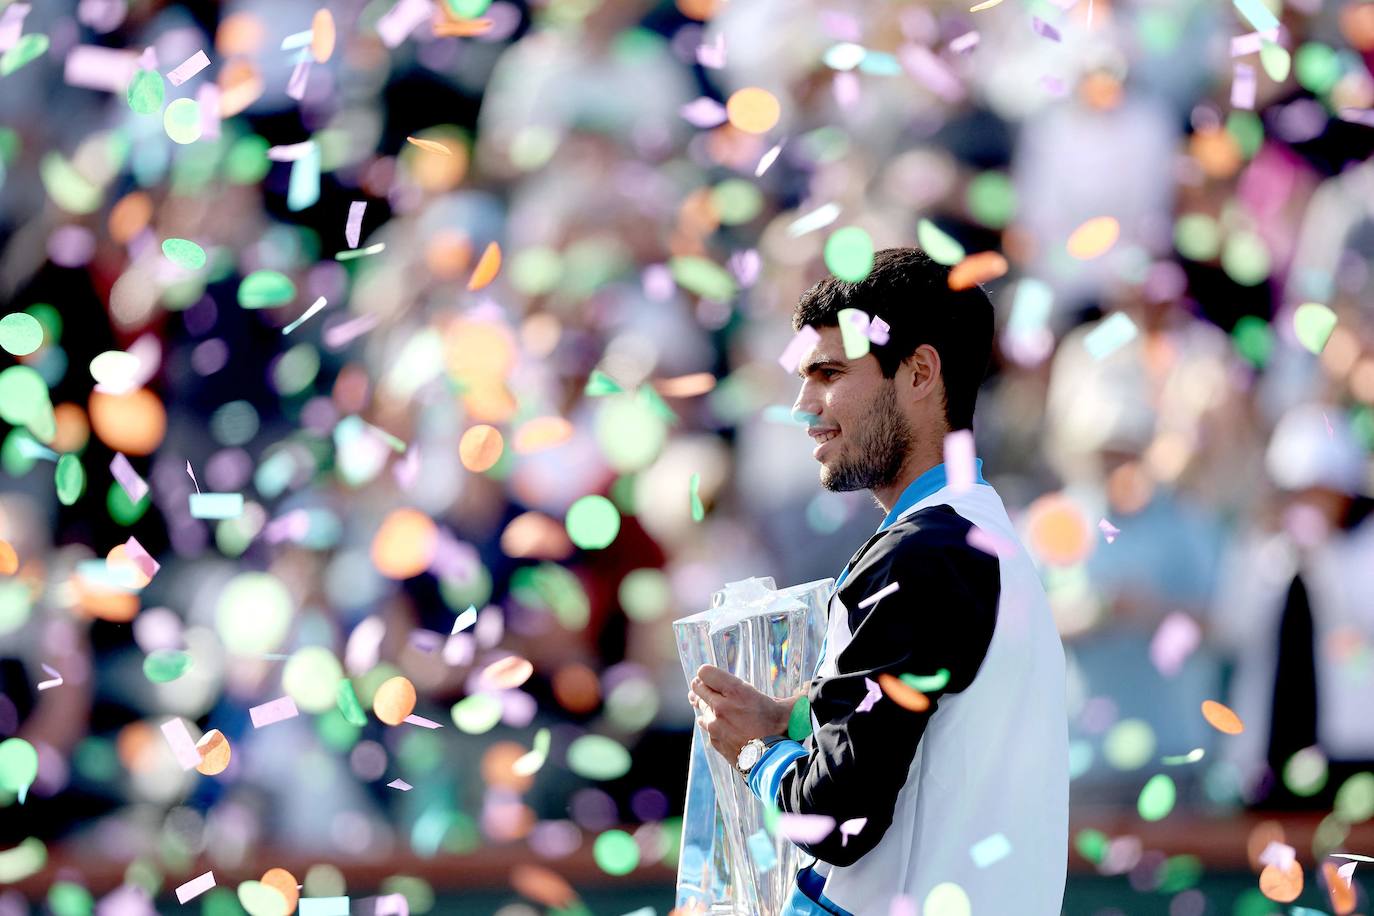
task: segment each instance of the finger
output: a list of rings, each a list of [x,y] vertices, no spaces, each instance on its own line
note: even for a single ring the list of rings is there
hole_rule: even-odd
[[[700,697],[713,707],[719,705],[721,701],[725,699],[724,695],[718,691],[714,689],[698,678],[693,680],[690,685],[692,690]]]
[[[719,693],[725,693],[740,686],[745,685],[743,681],[720,668],[710,665],[702,665],[697,672],[697,679]]]

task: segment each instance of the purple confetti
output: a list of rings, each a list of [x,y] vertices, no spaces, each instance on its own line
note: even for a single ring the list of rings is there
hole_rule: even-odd
[[[860,713],[870,711],[878,700],[882,698],[883,693],[880,685],[874,681],[865,676],[864,681],[868,692],[858,705],[855,711]]]
[[[790,374],[795,374],[798,370],[801,360],[820,341],[820,333],[813,327],[807,324],[796,334],[780,356],[778,361],[782,368]]]
[[[111,473],[132,503],[137,504],[146,496],[149,490],[148,485],[134,469],[124,454],[116,453],[110,464]]]
[[[177,887],[175,892],[179,902],[183,904],[216,886],[214,875],[212,871],[207,872]]]
[[[976,30],[965,33],[950,41],[949,47],[950,51],[956,54],[962,54],[970,51],[978,45],[980,41],[980,33]]]
[[[203,50],[198,50],[194,55],[167,73],[167,79],[174,86],[179,86],[209,66],[210,60]]]
[[[1032,16],[1032,29],[1038,34],[1050,40],[1057,42],[1061,42],[1061,36],[1057,29],[1048,23],[1038,17]]]
[[[362,223],[367,204],[366,201],[355,201],[350,204],[345,230],[345,236],[349,249],[356,248],[359,243]]]
[[[1115,539],[1120,533],[1120,529],[1116,527],[1105,518],[1099,520],[1098,526],[1108,544],[1113,543]]]
[[[285,541],[297,542],[308,533],[310,525],[309,514],[303,509],[294,509],[279,517],[272,519],[264,528],[264,537],[268,543],[275,544]]]
[[[197,102],[199,107],[202,135],[203,139],[218,139],[220,135],[220,126],[222,121],[220,100],[221,94],[218,85],[212,82],[208,82],[199,86],[197,93]]]
[[[820,16],[821,29],[829,36],[838,40],[860,43],[862,38],[862,29],[860,21],[852,15],[832,10],[822,10]]]
[[[752,286],[756,281],[759,275],[761,267],[761,258],[756,249],[749,249],[742,251],[738,251],[731,255],[727,263],[727,267],[740,283],[741,287],[747,288]]]
[[[7,51],[17,43],[22,33],[24,20],[31,9],[31,4],[15,2],[8,6],[0,15],[0,52]]]
[[[708,97],[702,96],[680,107],[679,112],[680,116],[689,123],[696,127],[705,129],[718,126],[727,120],[727,113],[725,107],[715,100]]]
[[[847,841],[850,836],[856,835],[863,830],[867,822],[867,818],[860,817],[847,820],[840,824],[840,829],[842,837],[842,847],[847,845]]]
[[[293,699],[287,695],[275,700],[249,708],[250,718],[254,727],[259,728],[281,721],[298,716],[299,711]]]
[[[1199,645],[1201,640],[1200,627],[1192,617],[1180,611],[1175,611],[1166,616],[1154,633],[1149,648],[1149,655],[1152,663],[1165,677],[1172,677],[1178,673],[1188,658]]]
[[[80,45],[73,48],[67,55],[64,62],[64,82],[75,87],[124,94],[138,67],[138,55],[131,51],[88,45]]]
[[[1374,109],[1365,109],[1346,107],[1338,110],[1338,117],[1348,122],[1362,124],[1368,126],[1374,127]]]
[[[1277,42],[1279,29],[1271,29],[1261,32],[1253,32],[1231,38],[1230,49],[1231,58],[1257,53],[1261,50],[1265,41]]]
[[[370,331],[380,322],[380,318],[375,314],[368,314],[355,319],[336,325],[325,330],[323,340],[327,347],[334,350],[340,349],[356,338]]]
[[[1001,535],[973,525],[968,534],[967,542],[972,546],[990,555],[1001,557],[1007,557],[1014,556],[1017,552],[1016,543]]]
[[[412,785],[402,779],[397,778],[387,784],[387,787],[397,789],[401,791],[410,791],[413,787]]]
[[[766,152],[761,158],[755,169],[755,177],[760,177],[771,167],[778,157],[784,144],[779,143]]]
[[[963,86],[959,79],[949,66],[926,47],[909,43],[903,45],[898,52],[899,60],[907,73],[936,95],[948,102],[956,102],[962,100],[965,94]]]
[[[1271,841],[1258,856],[1258,860],[1261,864],[1270,865],[1281,871],[1285,871],[1292,866],[1296,859],[1296,851],[1294,847],[1278,841]]]
[[[442,724],[420,716],[412,714],[405,717],[403,721],[407,723],[428,729],[434,729],[443,728]]]
[[[722,69],[726,64],[726,50],[723,34],[719,34],[713,42],[709,44],[703,43],[696,48],[696,60],[702,67],[710,69]]]
[[[62,675],[54,668],[45,663],[41,663],[44,672],[51,676],[49,680],[42,681],[37,684],[37,690],[41,691],[61,686],[64,682]]]
[[[867,332],[870,342],[881,346],[887,344],[889,340],[890,325],[879,317],[875,316],[870,321]]]
[[[160,565],[142,546],[134,536],[130,536],[125,543],[126,552],[130,559],[147,578],[152,579],[160,569]]]
[[[173,718],[162,724],[161,729],[178,762],[184,770],[192,770],[201,763],[201,755],[183,720],[179,718]]]
[[[399,0],[396,4],[378,20],[376,28],[379,36],[386,47],[391,48],[397,47],[420,25],[432,17],[433,9],[431,0]]]
[[[1248,64],[1236,62],[1233,69],[1233,81],[1231,89],[1230,101],[1232,108],[1247,110],[1253,110],[1256,96],[1256,75],[1255,68]]]
[[[835,823],[834,818],[826,815],[781,813],[778,818],[777,827],[779,833],[795,843],[811,844],[818,843],[834,831]]]
[[[954,492],[963,492],[972,489],[976,478],[975,451],[972,430],[962,429],[951,432],[945,436],[943,444],[943,455],[946,468],[948,487]]]
[[[852,108],[859,104],[861,93],[860,81],[857,74],[851,71],[839,72],[834,75],[832,87],[837,104],[842,108]]]
[[[296,64],[290,77],[285,91],[287,96],[294,100],[299,101],[304,98],[312,62],[303,51],[301,58]]]

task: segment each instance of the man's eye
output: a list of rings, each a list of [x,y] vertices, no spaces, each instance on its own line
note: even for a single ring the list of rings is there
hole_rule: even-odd
[[[830,368],[826,368],[819,371],[826,380],[831,380],[839,374],[838,370]]]

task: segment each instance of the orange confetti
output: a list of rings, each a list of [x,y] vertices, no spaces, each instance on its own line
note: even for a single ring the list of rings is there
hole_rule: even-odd
[[[483,288],[493,281],[501,267],[501,250],[497,242],[490,242],[479,259],[467,286],[468,291],[475,291]]]
[[[533,418],[521,426],[516,432],[514,440],[514,448],[517,454],[528,454],[556,446],[573,438],[574,426],[565,418],[558,416]]]
[[[512,689],[520,687],[532,676],[534,669],[531,662],[521,656],[509,656],[490,664],[482,671],[481,680],[492,689]]]
[[[473,473],[481,473],[493,467],[500,459],[504,446],[503,436],[495,427],[485,424],[477,424],[465,431],[459,442],[459,452],[460,460],[464,468]]]
[[[1357,898],[1352,884],[1340,875],[1337,866],[1329,862],[1324,862],[1321,867],[1324,879],[1335,916],[1348,916],[1354,912],[1357,904]]]
[[[296,878],[288,870],[278,867],[266,871],[259,882],[273,888],[281,894],[286,902],[286,915],[294,912],[297,906],[299,897]]]
[[[1236,713],[1224,704],[1210,700],[1201,703],[1201,711],[1207,722],[1219,731],[1229,735],[1238,735],[1244,731],[1244,724]]]
[[[780,117],[780,105],[776,97],[766,90],[754,86],[736,91],[727,101],[726,108],[730,124],[740,131],[752,134],[764,134],[777,124]]]
[[[537,865],[518,865],[511,871],[511,885],[516,892],[546,907],[561,909],[571,906],[579,898],[570,884],[556,873],[545,867]]]
[[[654,381],[654,387],[660,395],[665,397],[684,398],[702,395],[711,392],[716,386],[716,377],[708,372],[702,372]]]
[[[923,693],[902,682],[899,678],[890,674],[884,673],[879,675],[879,684],[886,695],[896,703],[906,709],[913,712],[923,712],[929,709],[930,705],[929,698]]]
[[[395,676],[384,682],[376,691],[373,701],[373,711],[383,723],[394,726],[400,724],[414,711],[417,700],[416,689],[410,680],[402,676]]]
[[[140,589],[148,585],[152,581],[129,555],[126,544],[121,543],[114,546],[108,553],[106,559],[106,564],[121,580],[127,580],[131,588]]]
[[[194,768],[203,775],[212,776],[222,773],[228,766],[231,758],[232,750],[230,743],[219,729],[211,729],[202,736],[196,745],[201,757],[201,762]],[[294,882],[292,886],[294,892]]]
[[[1029,545],[1038,556],[1048,564],[1058,566],[1072,566],[1086,558],[1096,544],[1088,519],[1074,502],[1060,493],[1049,493],[1035,500],[1027,509],[1026,521]]]
[[[334,20],[330,11],[324,7],[315,12],[312,22],[312,34],[310,47],[313,58],[316,62],[321,63],[328,61],[334,51],[336,40],[336,32]],[[294,884],[292,888],[294,894]]]
[[[113,394],[93,390],[89,403],[90,424],[98,438],[113,450],[133,456],[149,455],[162,443],[166,430],[167,418],[163,404],[153,393],[145,389],[138,389],[124,394]]]
[[[407,141],[423,150],[447,156],[451,156],[453,154],[451,149],[444,144],[434,141],[408,136]]]
[[[493,28],[495,20],[487,19],[470,19],[466,20],[445,21],[436,23],[432,33],[437,37],[471,37],[485,34]]]
[[[571,663],[558,670],[555,674],[552,683],[555,698],[563,708],[576,714],[589,713],[601,702],[600,682],[596,673],[588,666],[577,663]]]
[[[1104,254],[1118,241],[1120,230],[1119,223],[1115,218],[1104,216],[1088,220],[1078,227],[1069,237],[1066,247],[1070,256],[1080,260],[1092,260]]]
[[[1290,903],[1301,895],[1304,885],[1304,877],[1301,864],[1295,859],[1286,870],[1281,870],[1273,865],[1266,865],[1260,875],[1259,886],[1262,893],[1269,899],[1282,903]]]
[[[1009,268],[1008,262],[1000,253],[988,251],[971,254],[965,258],[951,270],[947,282],[950,289],[956,291],[967,289],[998,278],[1006,274]]]
[[[19,565],[18,556],[14,547],[6,541],[0,539],[0,575],[13,575],[18,571]]]
[[[507,557],[528,559],[563,560],[571,556],[574,549],[564,524],[540,512],[528,511],[514,518],[505,528],[500,539],[500,549]]]
[[[227,119],[244,111],[262,95],[265,89],[265,84],[260,72],[250,61],[241,58],[227,61],[220,70],[219,83],[221,91],[220,108],[221,116]]]
[[[425,514],[415,509],[403,508],[390,512],[374,536],[371,547],[371,558],[378,571],[392,579],[405,579],[419,574],[428,568],[438,546],[438,531],[433,521]]]

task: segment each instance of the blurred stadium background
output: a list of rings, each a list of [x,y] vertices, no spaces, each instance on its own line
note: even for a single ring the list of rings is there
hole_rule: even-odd
[[[386,913],[401,893],[410,913],[668,913],[692,721],[670,627],[728,581],[768,574],[784,585],[833,575],[881,518],[864,494],[823,492],[792,406],[798,382],[779,365],[796,296],[826,272],[860,275],[873,248],[916,244],[983,281],[998,309],[998,347],[975,421],[978,452],[1038,558],[1069,656],[1074,794],[1066,914],[1369,913],[1369,865],[1332,855],[1374,855],[1374,524],[1366,522],[1374,429],[1374,3],[1348,0],[996,0],[975,5],[884,0],[248,0],[0,2],[0,772],[0,914],[268,913],[285,896],[349,896],[354,913]],[[285,696],[299,714],[265,725],[249,710]],[[181,904],[174,889],[209,871],[217,886]]]

